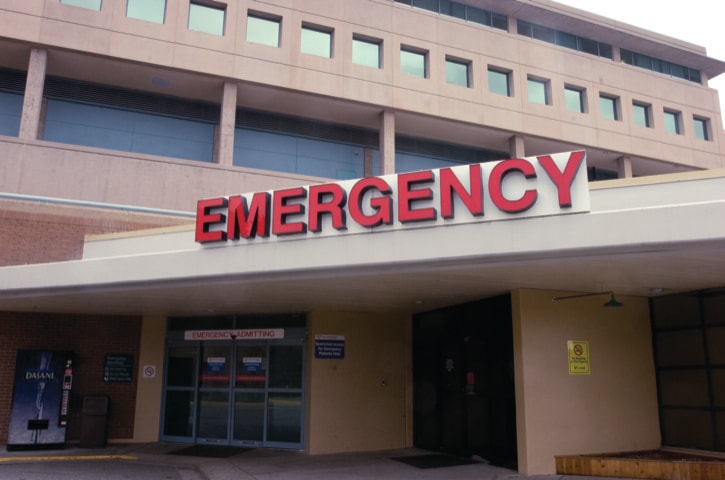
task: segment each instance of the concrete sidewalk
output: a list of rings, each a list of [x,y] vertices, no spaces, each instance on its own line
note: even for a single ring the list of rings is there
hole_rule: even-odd
[[[271,449],[253,449],[225,458],[214,458],[174,455],[168,453],[189,446],[184,444],[164,443],[113,445],[99,449],[83,449],[71,446],[57,450],[0,452],[0,477],[4,480],[127,480],[227,480],[332,480],[347,479],[356,480],[379,479],[414,480],[451,480],[562,479],[583,480],[588,477],[543,476],[525,477],[514,471],[480,462],[468,465],[421,469],[390,458],[431,453],[416,449],[409,449],[392,451],[311,456],[301,452]]]

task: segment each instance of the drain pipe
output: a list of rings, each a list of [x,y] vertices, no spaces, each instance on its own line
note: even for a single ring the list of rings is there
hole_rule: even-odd
[[[192,212],[144,207],[138,206],[106,203],[49,197],[32,195],[6,193],[0,192],[0,199],[16,200],[59,205],[67,205],[107,209],[131,212],[166,215],[170,215],[182,217],[194,218],[196,214]]]

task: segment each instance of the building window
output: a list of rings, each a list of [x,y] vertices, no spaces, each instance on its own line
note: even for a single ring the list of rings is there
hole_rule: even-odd
[[[508,31],[508,16],[451,0],[394,0],[395,2],[408,5],[460,19],[470,22],[506,31]]]
[[[675,111],[669,110],[664,110],[664,121],[665,131],[669,133],[676,134],[682,134],[681,124],[680,113]]]
[[[572,86],[565,86],[564,92],[565,100],[565,105],[568,110],[583,113],[586,111],[585,90],[581,88]]]
[[[698,117],[693,118],[694,133],[696,138],[702,140],[709,140],[711,139],[709,127],[710,127],[710,123],[708,119]]]
[[[651,128],[652,124],[651,117],[651,106],[646,104],[634,102],[633,105],[633,118],[635,125]]]
[[[192,30],[217,35],[224,35],[225,11],[225,7],[219,7],[208,4],[197,3],[191,2],[189,8],[189,12],[188,29]]]
[[[279,47],[280,43],[280,33],[281,19],[256,14],[249,12],[247,18],[247,23],[246,40],[249,42],[275,47]]]
[[[624,49],[620,49],[621,58],[623,63],[645,69],[671,76],[684,79],[696,83],[702,83],[700,71],[686,66],[670,62],[659,58],[653,57],[636,52]]]
[[[490,92],[501,95],[507,96],[511,96],[510,75],[510,71],[507,71],[493,67],[488,67],[488,87]]]
[[[382,41],[377,39],[373,39],[357,35],[353,35],[352,52],[352,62],[356,64],[376,68],[381,68],[382,64],[381,59],[381,47]]]
[[[600,110],[602,117],[611,120],[619,120],[620,118],[619,110],[618,105],[618,98],[611,96],[602,94],[600,97]]]
[[[448,84],[462,86],[467,88],[471,86],[470,75],[470,62],[468,62],[447,57],[445,61],[446,73],[446,80]]]
[[[333,30],[322,27],[307,25],[303,25],[301,32],[301,52],[304,53],[328,58],[332,58],[332,50]]]
[[[426,52],[405,47],[401,47],[400,57],[401,69],[402,73],[423,78],[427,78],[428,71],[427,70],[427,52]]]
[[[101,0],[60,0],[61,5],[62,4],[84,8],[99,11],[101,10]]]
[[[132,18],[163,24],[165,19],[166,0],[127,0],[126,16]]]
[[[517,27],[518,34],[524,36],[574,50],[609,59],[613,59],[613,50],[611,45],[605,43],[553,29],[521,20],[517,20]]]
[[[540,104],[548,105],[550,104],[549,81],[543,79],[532,77],[528,77],[527,81],[528,95],[529,101]]]

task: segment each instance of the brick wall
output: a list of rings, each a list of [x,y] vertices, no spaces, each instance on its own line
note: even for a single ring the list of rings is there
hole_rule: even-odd
[[[102,380],[105,353],[121,353],[134,355],[134,370],[138,365],[141,325],[141,317],[0,312],[0,385],[6,386],[0,390],[0,443],[6,443],[12,400],[12,389],[17,349],[67,350],[75,352],[73,384],[67,432],[67,441],[79,440],[80,432],[82,400],[85,395],[109,395],[111,400],[108,435],[109,439],[129,439],[133,437],[137,376],[135,371],[132,383],[106,383]]]
[[[124,232],[176,225],[194,222],[189,218],[105,209],[19,201],[3,200],[0,204],[0,266],[17,265],[79,259],[82,255],[85,235]]]

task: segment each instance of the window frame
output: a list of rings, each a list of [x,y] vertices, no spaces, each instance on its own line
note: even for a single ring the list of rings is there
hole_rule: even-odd
[[[282,17],[252,10],[248,10],[247,15],[245,38],[245,42],[268,46],[276,48],[280,48],[281,44],[282,26]],[[276,42],[274,43],[250,39],[250,20],[263,22],[276,25],[277,29]]]
[[[535,104],[544,105],[551,105],[551,81],[545,78],[531,75],[527,75],[527,97],[530,102]],[[543,90],[544,101],[542,102],[532,97],[532,86],[536,85],[541,86]]]
[[[333,58],[334,52],[334,29],[327,27],[315,24],[303,22],[300,31],[300,52],[309,55],[311,55],[323,58]],[[322,35],[326,38],[327,46],[324,54],[322,49],[318,48],[317,41],[315,41],[315,45],[312,46],[308,44],[314,38],[311,36]]]
[[[651,104],[646,103],[637,101],[633,101],[632,106],[633,123],[635,125],[647,128],[653,128],[652,108]],[[638,118],[637,109],[642,109],[644,121],[644,123],[638,122]]]
[[[503,96],[509,97],[513,97],[512,78],[512,70],[502,68],[490,65],[487,67],[487,71],[488,91],[491,93]],[[498,85],[498,82],[491,82],[492,75],[501,75],[501,77],[505,82],[506,92],[504,93],[496,89],[491,88],[494,84]]]
[[[449,85],[459,86],[467,88],[472,88],[473,84],[472,79],[472,62],[468,60],[446,55],[445,58],[445,69],[446,83]],[[449,66],[462,67],[465,71],[465,84],[460,83],[455,81],[455,72],[449,70]]]
[[[621,112],[620,97],[606,93],[600,92],[599,97],[599,109],[601,117],[608,120],[621,121]],[[611,116],[605,114],[604,102],[608,102],[611,107]],[[607,113],[609,113],[609,109],[606,109]]]
[[[191,0],[189,3],[187,25],[187,29],[192,31],[204,33],[212,35],[224,36],[226,32],[226,28],[227,12],[226,5],[213,2],[198,0]],[[205,9],[209,11],[222,12],[221,27],[221,32],[210,28],[192,28],[192,12],[198,9]]]
[[[426,79],[429,78],[430,71],[429,66],[429,51],[405,45],[400,45],[400,70],[403,74],[418,78],[422,78]],[[403,58],[404,54],[421,58],[422,60],[422,75],[409,71],[404,70],[404,63]]]
[[[664,126],[665,132],[672,134],[679,135],[683,135],[682,116],[682,112],[671,109],[665,108],[663,111]],[[670,123],[675,127],[672,129],[670,129]],[[667,121],[672,118],[672,122]]]
[[[580,87],[568,84],[564,84],[564,92],[565,108],[569,111],[580,113],[588,113],[588,107],[586,99],[586,88]],[[578,109],[570,108],[571,106],[570,99],[568,93],[570,92],[577,95],[578,105]]]
[[[383,50],[382,46],[384,40],[354,33],[353,32],[352,43],[352,52],[351,59],[354,64],[372,68],[383,69]],[[361,54],[356,55],[356,45],[360,45],[362,44],[369,46],[375,46],[377,49],[377,63],[375,66],[370,62],[360,61],[356,61],[356,58]]]
[[[710,119],[697,115],[693,115],[693,133],[696,139],[701,140],[708,141],[712,140],[711,128],[711,124]],[[702,127],[698,128],[698,123]],[[700,136],[700,131],[702,133]]]

